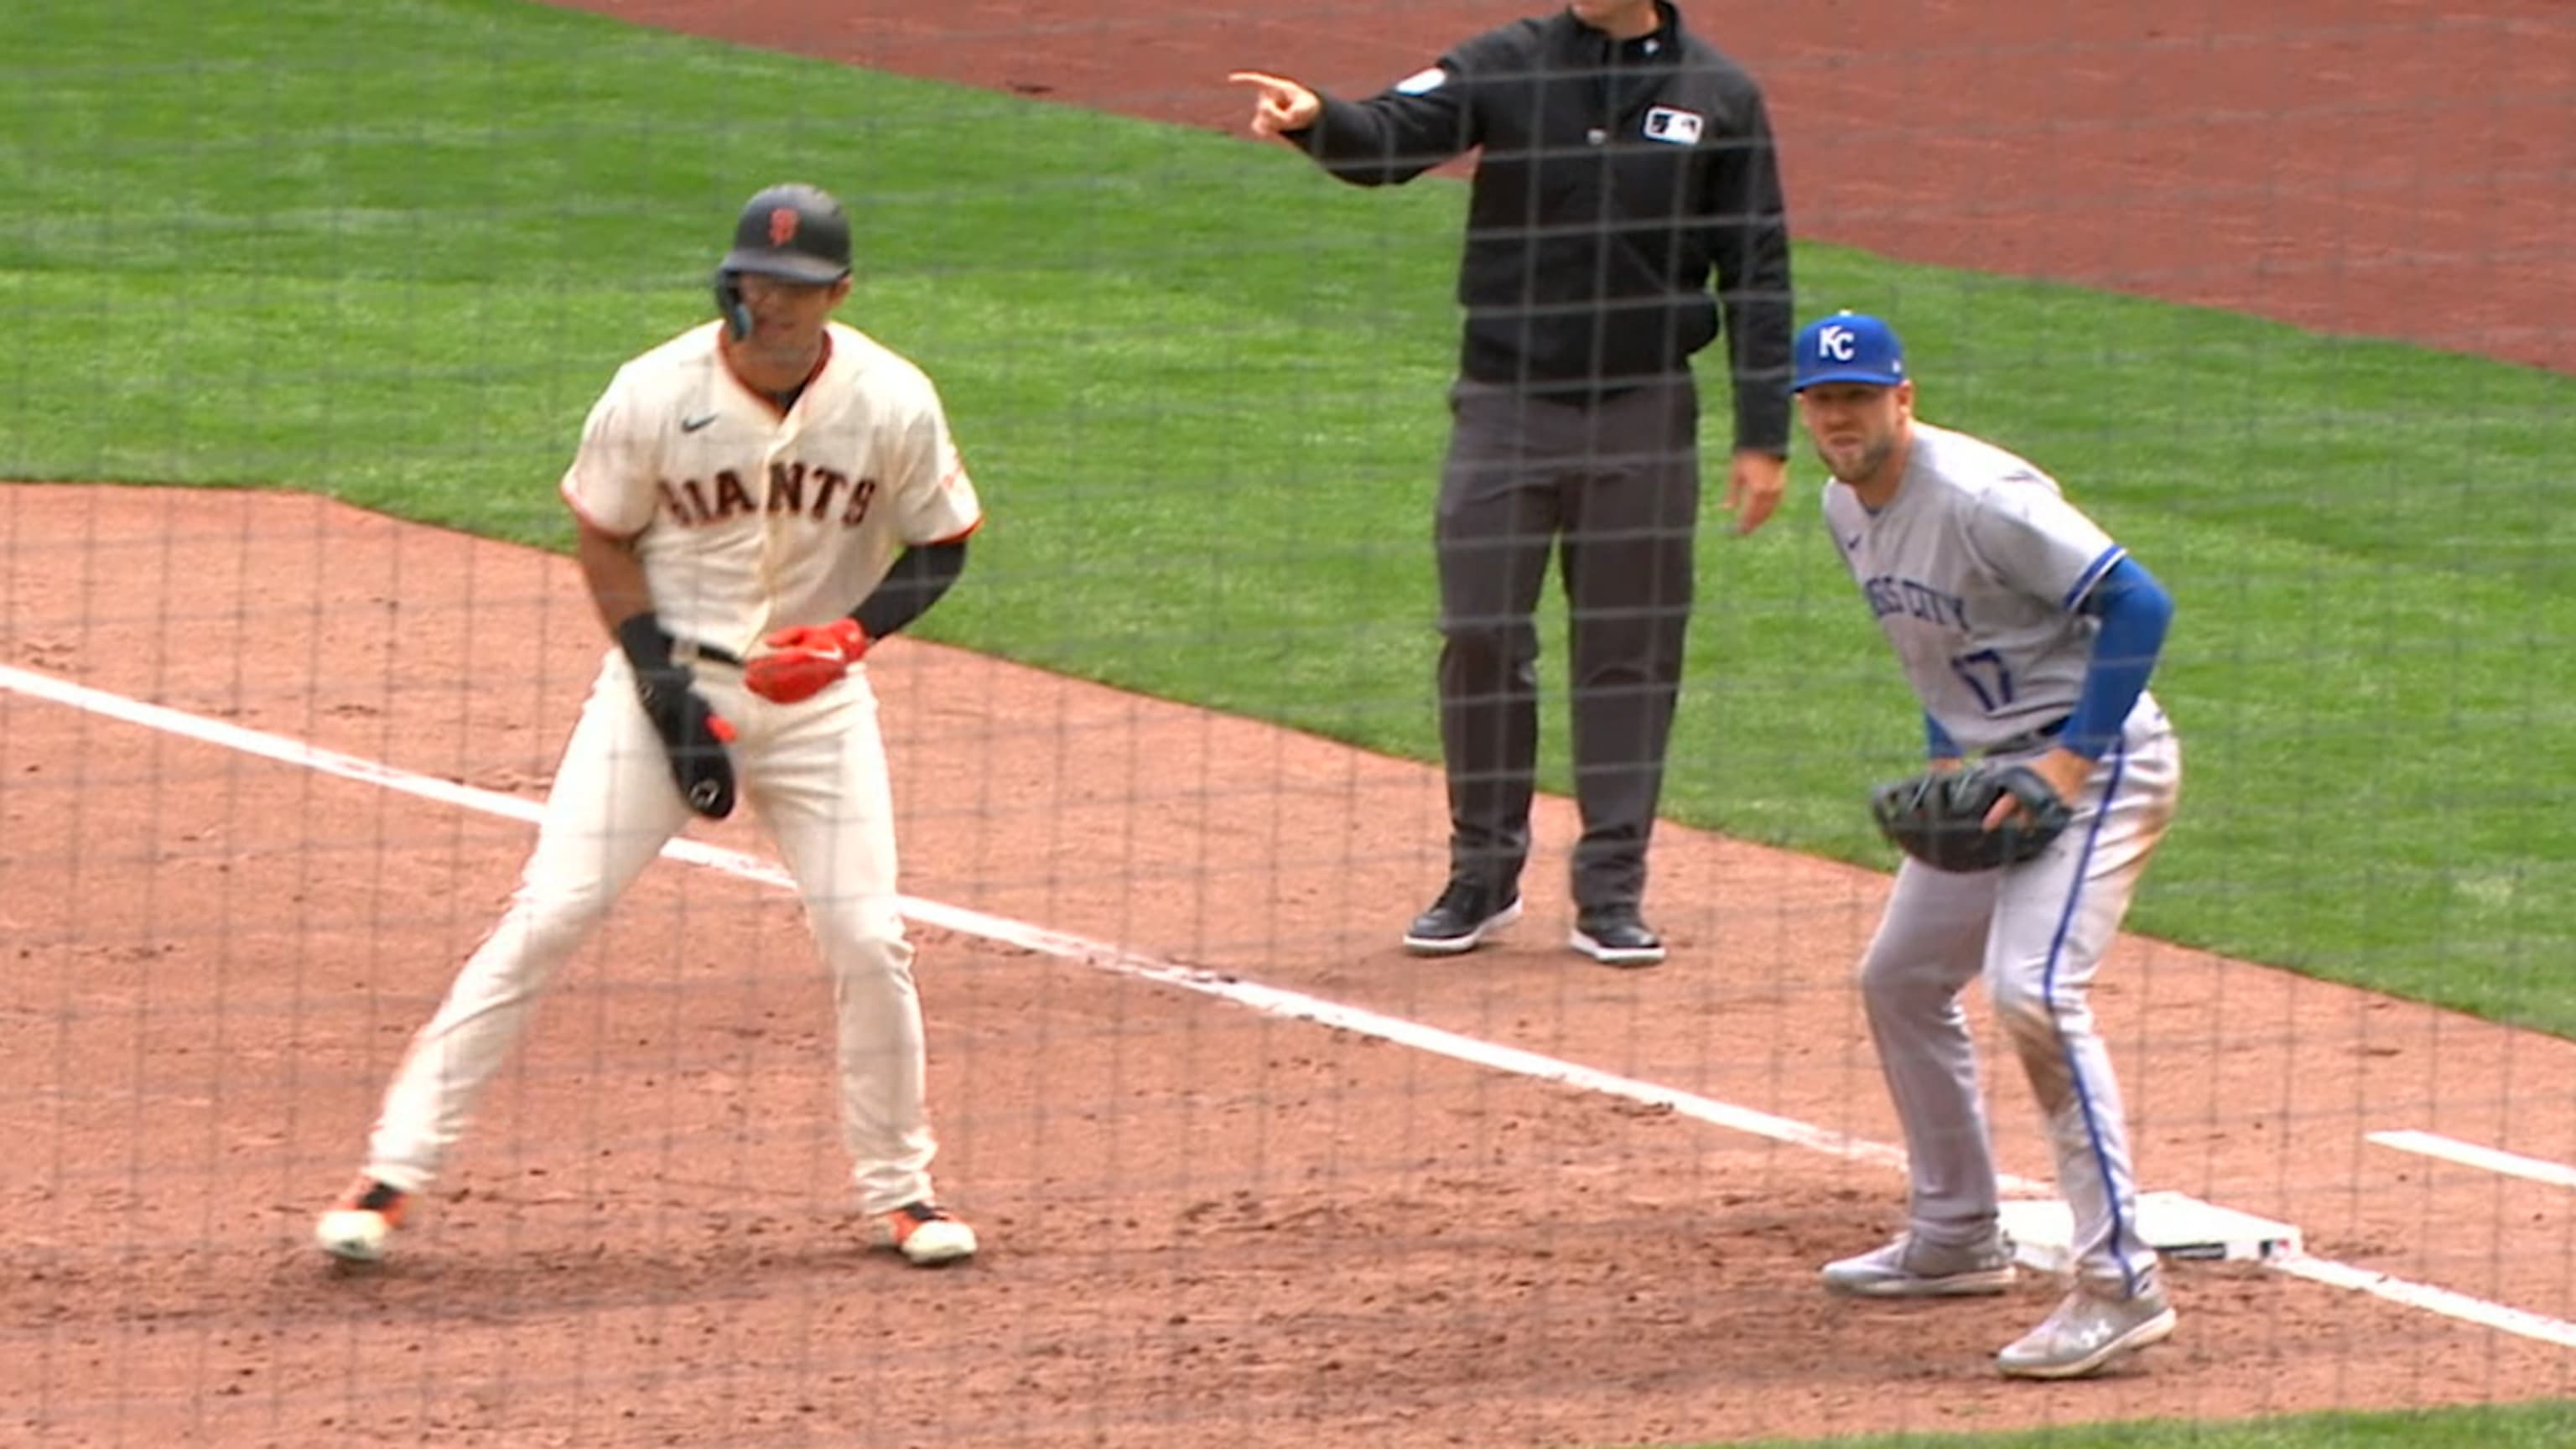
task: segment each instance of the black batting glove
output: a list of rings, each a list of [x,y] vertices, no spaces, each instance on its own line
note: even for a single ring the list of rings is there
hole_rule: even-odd
[[[693,812],[713,820],[731,815],[736,802],[736,778],[726,745],[736,733],[696,688],[693,674],[672,658],[674,640],[649,610],[619,624],[616,636],[635,676],[640,705],[662,741],[676,787]]]

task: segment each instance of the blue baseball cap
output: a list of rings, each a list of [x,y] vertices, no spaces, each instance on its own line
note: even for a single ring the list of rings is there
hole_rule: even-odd
[[[1794,352],[1793,392],[1826,383],[1853,383],[1891,387],[1908,381],[1901,343],[1888,323],[1877,317],[1846,310],[1808,324],[1797,336]]]

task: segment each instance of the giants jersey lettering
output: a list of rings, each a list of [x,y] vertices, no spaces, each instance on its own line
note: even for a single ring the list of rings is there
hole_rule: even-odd
[[[2098,625],[2078,609],[2091,589],[2125,551],[2063,497],[2057,483],[2029,462],[1969,435],[1917,422],[1903,481],[1889,506],[1873,516],[1841,482],[1827,482],[1822,503],[1835,541],[1927,712],[1964,748],[1977,750],[2063,718],[2076,704]]]
[[[560,490],[578,516],[598,532],[634,540],[660,620],[674,635],[749,655],[772,628],[824,622],[849,612],[881,581],[903,547],[962,538],[980,523],[980,504],[954,445],[934,385],[916,366],[851,327],[828,325],[829,356],[785,417],[733,375],[719,353],[720,324],[710,322],[626,363],[595,405]]]

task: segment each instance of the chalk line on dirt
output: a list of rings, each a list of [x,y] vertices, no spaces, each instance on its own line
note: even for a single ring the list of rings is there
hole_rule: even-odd
[[[1151,956],[1032,924],[907,895],[901,907],[908,918],[930,926],[1225,1000],[1250,1010],[1353,1032],[1483,1067],[1664,1108],[1698,1121],[1827,1155],[1902,1170],[1903,1150],[1756,1110],[1361,1008]],[[0,688],[111,719],[434,802],[532,824],[542,816],[541,804],[104,691],[32,671],[0,664]],[[2295,1251],[2262,1259],[2268,1267],[2292,1276],[2563,1347],[2576,1348],[2576,1323]],[[663,852],[669,858],[774,887],[793,888],[783,867],[757,856],[677,838]],[[2001,1185],[2008,1196],[2045,1193],[2048,1184],[2008,1175]]]

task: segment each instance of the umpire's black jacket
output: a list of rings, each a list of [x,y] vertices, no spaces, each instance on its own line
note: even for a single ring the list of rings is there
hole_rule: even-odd
[[[1514,22],[1461,43],[1428,69],[1361,103],[1324,97],[1322,114],[1307,131],[1288,136],[1335,176],[1363,186],[1397,183],[1480,146],[1457,292],[1467,311],[1460,366],[1465,377],[1545,391],[1616,387],[1678,372],[1720,332],[1708,285],[1713,270],[1730,343],[1737,448],[1787,454],[1792,293],[1785,209],[1767,114],[1757,83],[1728,57],[1684,30],[1674,6],[1660,2],[1663,25],[1651,36],[1621,43],[1565,12]]]

